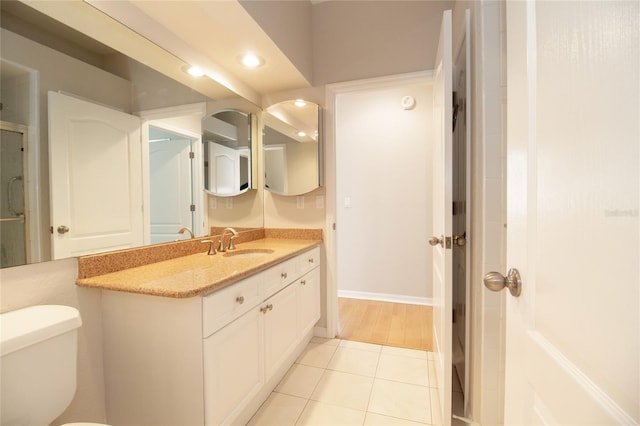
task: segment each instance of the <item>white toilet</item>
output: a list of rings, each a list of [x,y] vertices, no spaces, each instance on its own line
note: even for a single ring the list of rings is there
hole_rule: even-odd
[[[0,345],[1,361],[0,365],[1,393],[0,424],[4,426],[17,425],[43,426],[48,425],[66,409],[73,399],[76,389],[77,349],[77,330],[82,324],[78,310],[72,307],[55,305],[40,305],[0,314]],[[94,423],[74,423],[74,425],[98,425]]]

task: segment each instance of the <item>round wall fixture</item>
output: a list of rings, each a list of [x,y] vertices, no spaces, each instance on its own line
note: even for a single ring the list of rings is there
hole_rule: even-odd
[[[401,105],[403,109],[408,110],[412,109],[415,105],[415,98],[411,96],[404,96],[401,100]]]

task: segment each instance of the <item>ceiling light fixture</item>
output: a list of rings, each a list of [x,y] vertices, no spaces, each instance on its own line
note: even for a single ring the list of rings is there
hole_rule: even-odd
[[[248,53],[246,54],[241,56],[240,62],[246,67],[249,68],[256,68],[261,66],[265,64],[265,60],[261,57],[252,53]]]
[[[306,135],[307,134],[303,131],[300,131],[296,134],[300,137],[305,137]]]
[[[187,72],[191,75],[195,77],[200,77],[204,76],[204,71],[200,68],[196,66],[192,66],[188,68]]]
[[[294,105],[297,107],[301,108],[307,105],[306,101],[305,101],[302,99],[297,99],[294,101]]]

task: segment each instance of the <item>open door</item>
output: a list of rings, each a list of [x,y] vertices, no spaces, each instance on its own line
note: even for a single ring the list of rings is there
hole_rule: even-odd
[[[187,137],[171,132],[167,130],[149,126],[149,132],[154,134],[149,139],[149,168],[150,206],[149,210],[150,222],[150,243],[154,244],[174,241],[178,239],[190,238],[188,234],[181,236],[179,230],[186,227],[195,232],[195,213],[196,203],[194,199],[193,170],[193,149],[194,141]]]
[[[52,252],[53,259],[57,259],[111,250],[130,248],[143,245],[143,226],[142,173],[140,127],[140,118],[125,113],[59,93],[49,91],[49,139]]]
[[[604,425],[640,423],[640,284],[638,264],[640,257],[639,201],[640,197],[640,26],[640,2],[551,2],[530,0],[526,2],[507,2],[508,126],[507,163],[507,264],[521,273],[521,296],[507,295],[507,307],[505,424],[529,425],[556,424]]]
[[[453,76],[452,63],[452,11],[445,11],[443,15],[438,51],[435,64],[433,97],[434,129],[433,164],[433,229],[434,235],[429,242],[433,247],[433,316],[435,364],[437,385],[439,394],[441,417],[444,425],[451,424],[452,348],[452,226],[453,221],[452,210],[452,83]]]

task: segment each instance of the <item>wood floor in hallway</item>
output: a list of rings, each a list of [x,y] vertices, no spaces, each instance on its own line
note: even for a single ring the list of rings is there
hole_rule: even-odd
[[[347,298],[338,298],[339,316],[338,337],[341,339],[430,351],[433,351],[432,328],[432,306],[427,306],[395,303]]]

